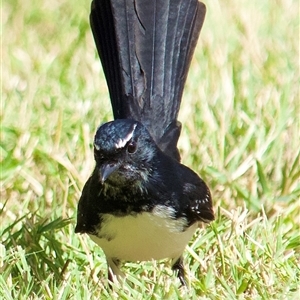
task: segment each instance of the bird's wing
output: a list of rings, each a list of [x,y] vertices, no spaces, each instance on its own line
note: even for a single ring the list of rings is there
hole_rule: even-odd
[[[190,217],[188,218],[190,222],[199,221],[203,222],[208,223],[214,220],[214,213],[212,205],[212,200],[210,191],[202,179],[198,184],[193,186],[192,185],[188,186],[187,183],[184,188],[186,190],[185,197],[188,198],[188,210],[187,215]]]
[[[99,182],[97,174],[97,170],[96,168],[91,176],[85,184],[78,204],[77,217],[77,223],[75,229],[75,233],[94,233],[96,227],[101,221],[99,216],[96,212],[97,212],[98,205],[97,200],[102,190],[102,186]]]
[[[180,133],[180,124],[177,120],[183,90],[191,60],[205,16],[205,5],[197,0],[93,0],[90,18],[91,25],[97,48],[102,63],[108,86],[115,119],[128,118],[137,120],[145,125],[160,148],[166,153],[179,160],[179,154],[177,148],[177,143]]]

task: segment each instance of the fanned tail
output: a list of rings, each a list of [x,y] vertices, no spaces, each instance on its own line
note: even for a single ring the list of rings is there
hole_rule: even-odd
[[[128,118],[137,120],[145,125],[160,148],[166,153],[179,160],[177,145],[181,126],[177,118],[184,86],[190,64],[205,16],[205,5],[197,0],[93,0],[90,19],[92,29],[109,89],[114,116],[115,119]]]

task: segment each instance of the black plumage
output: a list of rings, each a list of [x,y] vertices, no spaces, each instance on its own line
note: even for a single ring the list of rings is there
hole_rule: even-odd
[[[109,89],[112,106],[115,119],[130,118],[141,122],[149,131],[155,141],[163,151],[179,158],[177,143],[180,133],[181,126],[177,118],[184,86],[191,61],[204,19],[206,10],[204,4],[195,0],[95,0],[92,4],[92,8],[90,17],[92,30],[103,67]]]
[[[201,221],[208,222],[214,219],[210,191],[202,179],[194,172],[179,162],[180,158],[177,146],[181,126],[177,118],[186,77],[194,50],[205,17],[205,6],[196,0],[93,0],[90,18],[92,29],[108,85],[115,120],[99,127],[96,133],[94,143],[95,169],[85,185],[78,206],[78,214],[75,232],[88,233],[104,250],[110,270],[110,279],[115,275],[122,275],[117,264],[122,260],[141,260],[170,258],[180,280],[184,285],[184,273],[181,255],[188,241]]]

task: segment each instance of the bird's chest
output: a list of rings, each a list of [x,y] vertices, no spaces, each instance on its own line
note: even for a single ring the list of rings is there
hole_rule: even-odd
[[[100,226],[96,229],[94,234],[90,235],[93,240],[103,249],[107,257],[116,258],[122,260],[129,260],[133,261],[169,258],[175,258],[181,255],[186,245],[191,238],[197,227],[197,223],[187,228],[187,221],[184,217],[174,219],[175,213],[172,208],[162,205],[158,205],[150,212],[141,212],[136,214],[132,214],[120,216],[116,216],[112,214],[101,214],[102,221]]]

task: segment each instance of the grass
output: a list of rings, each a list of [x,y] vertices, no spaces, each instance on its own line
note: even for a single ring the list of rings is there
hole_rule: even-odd
[[[217,221],[199,230],[185,251],[185,264],[188,271],[189,288],[180,288],[168,265],[161,262],[125,263],[124,268],[128,277],[125,283],[115,285],[111,291],[107,288],[105,259],[101,250],[88,237],[74,234],[76,208],[82,187],[94,166],[91,143],[98,124],[113,119],[106,86],[88,23],[89,1],[15,1],[2,2],[1,143],[1,186],[0,299],[255,299],[298,299],[300,270],[300,219],[299,112],[299,39],[298,2],[292,0],[262,1],[206,1],[207,16],[188,78],[179,119],[183,124],[180,146],[183,162],[199,173],[211,187]]]

